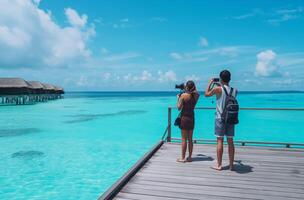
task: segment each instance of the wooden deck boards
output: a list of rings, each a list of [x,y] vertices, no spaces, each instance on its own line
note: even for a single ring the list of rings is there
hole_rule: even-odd
[[[195,144],[193,156],[195,161],[188,163],[177,163],[176,160],[180,153],[180,145],[172,143],[165,143],[117,195],[115,199],[119,200],[126,199],[140,200],[187,199],[215,199],[219,200],[224,199],[275,199],[279,200],[300,199],[304,199],[304,150],[290,149],[284,149],[265,147],[236,147],[236,171],[223,170],[219,172],[209,168],[214,165],[216,157],[214,145],[200,144]],[[225,147],[223,162],[224,166],[228,164],[227,147]]]

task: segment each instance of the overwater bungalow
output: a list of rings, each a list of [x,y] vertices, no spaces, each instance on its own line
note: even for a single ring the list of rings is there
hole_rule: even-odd
[[[30,92],[29,85],[26,81],[20,78],[0,78],[0,95],[24,95],[29,93]]]
[[[25,104],[28,100],[28,94],[30,94],[31,93],[29,84],[24,80],[20,78],[0,78],[0,88],[1,104]]]
[[[62,87],[56,86],[55,85],[56,94],[60,94],[60,95],[64,94],[64,89]]]
[[[47,100],[51,100],[56,99],[56,90],[55,86],[51,85],[53,84],[43,83],[44,89],[46,92],[47,95],[48,93],[47,98]]]
[[[31,96],[33,99],[33,101],[39,102],[47,100],[46,93],[47,95],[46,89],[45,91],[44,86],[41,82],[37,81],[27,81],[30,86],[32,95]]]
[[[64,89],[58,86],[56,86],[46,83],[42,83],[38,81],[26,81],[20,78],[0,78],[0,104],[14,104],[18,105],[23,104],[29,104],[37,102],[45,101],[50,100],[62,98],[62,94],[64,94]]]
[[[45,93],[44,86],[38,81],[28,81],[26,82],[30,85],[32,92],[32,93],[37,94],[43,94]]]

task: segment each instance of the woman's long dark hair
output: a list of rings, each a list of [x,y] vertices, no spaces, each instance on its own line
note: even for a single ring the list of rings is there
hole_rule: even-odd
[[[195,91],[196,89],[195,83],[191,80],[189,80],[188,82],[187,80],[186,87],[186,92],[187,92],[191,93]]]

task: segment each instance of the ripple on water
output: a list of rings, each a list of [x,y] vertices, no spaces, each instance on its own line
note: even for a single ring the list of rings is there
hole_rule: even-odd
[[[31,159],[40,157],[44,156],[44,153],[40,151],[31,150],[29,151],[20,151],[16,152],[11,155],[11,158],[16,158]]]
[[[40,132],[40,130],[36,128],[21,128],[19,129],[0,129],[0,137],[8,137],[19,136],[35,133]]]
[[[95,114],[84,114],[72,115],[68,115],[68,117],[73,117],[74,119],[66,121],[64,122],[67,123],[76,123],[88,121],[94,120],[98,118],[110,117],[119,116],[128,116],[132,115],[143,114],[147,112],[148,111],[142,110],[127,110],[125,111],[120,111],[113,113]]]

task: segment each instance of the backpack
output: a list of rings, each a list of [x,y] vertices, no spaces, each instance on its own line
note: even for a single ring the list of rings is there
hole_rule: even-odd
[[[233,89],[231,86],[230,92],[229,94],[224,86],[222,86],[224,91],[226,95],[226,98],[225,103],[221,117],[222,121],[226,124],[234,125],[239,123],[238,117],[239,107],[237,99],[232,95],[233,93]]]

